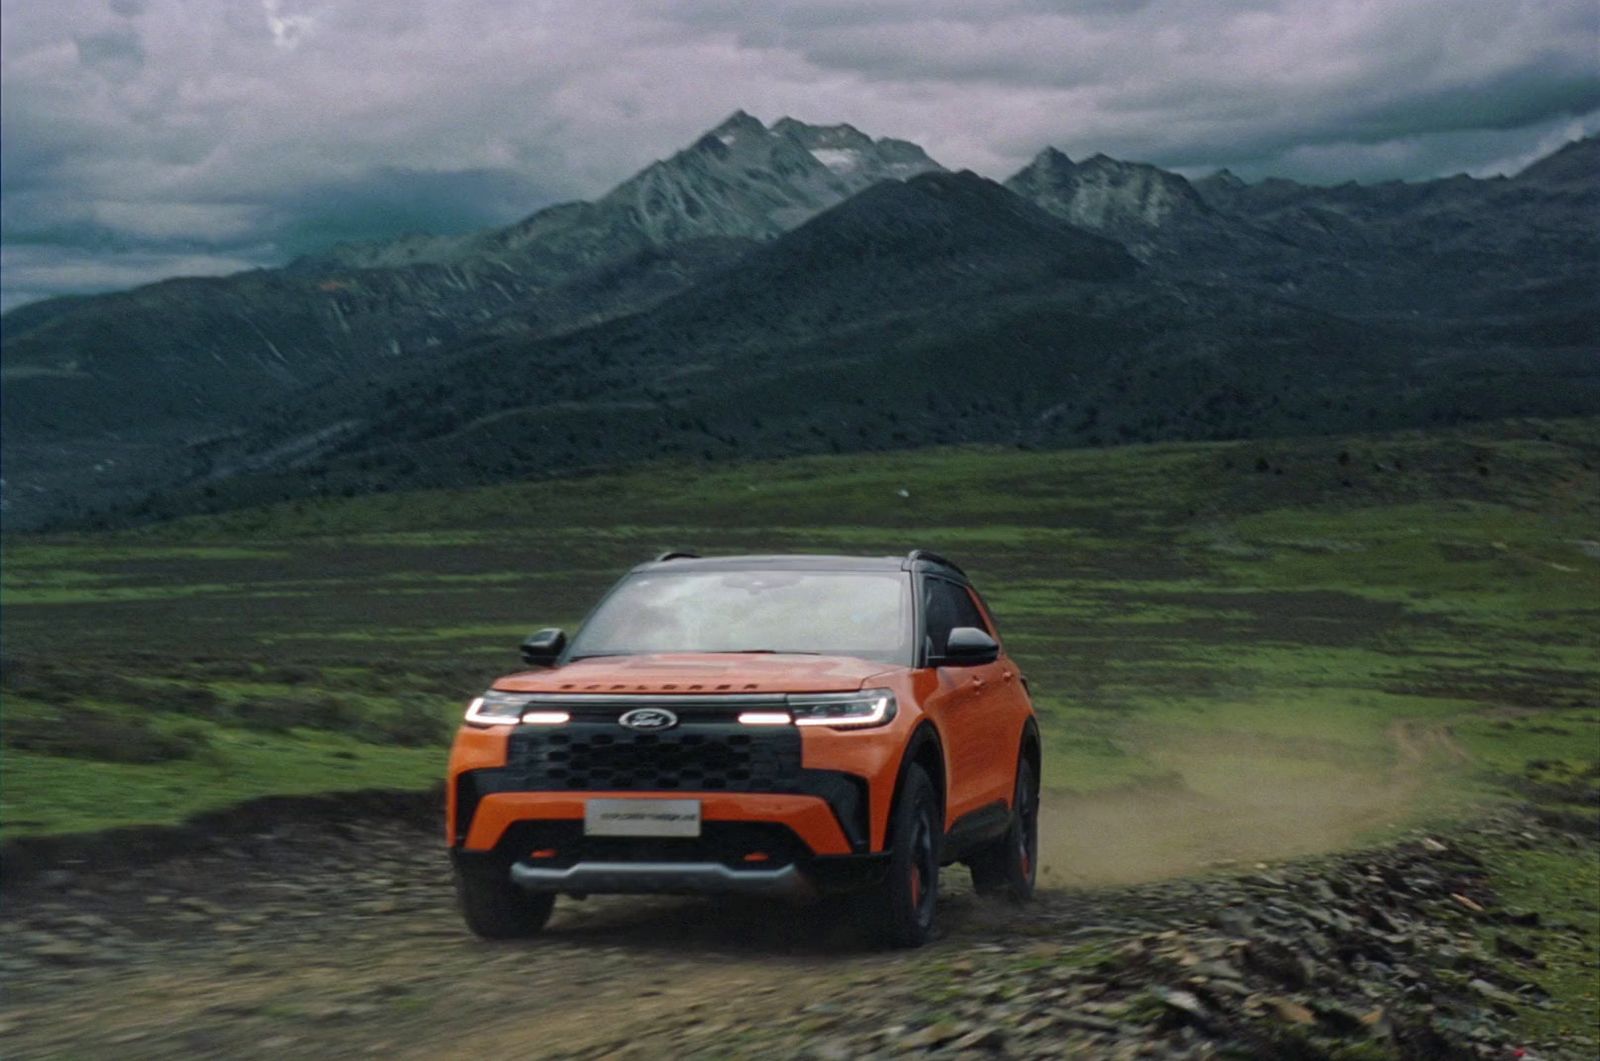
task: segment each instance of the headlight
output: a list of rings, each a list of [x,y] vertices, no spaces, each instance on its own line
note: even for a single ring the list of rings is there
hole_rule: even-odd
[[[468,706],[465,717],[467,722],[479,725],[501,725],[525,723],[530,724],[557,725],[569,721],[569,713],[562,711],[528,711],[528,706],[533,697],[529,695],[491,690],[473,700]]]
[[[897,705],[893,693],[885,688],[848,693],[826,694],[799,694],[788,696],[787,701],[795,726],[828,726],[838,728],[870,727],[885,724],[896,716]]]

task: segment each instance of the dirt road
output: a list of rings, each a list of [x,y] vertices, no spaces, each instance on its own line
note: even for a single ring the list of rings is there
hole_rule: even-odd
[[[1387,755],[1367,758],[1336,742],[1193,732],[1182,740],[1135,733],[1141,755],[1159,765],[1167,776],[1151,783],[1082,795],[1054,794],[1045,800],[1040,860],[1045,880],[1053,885],[1078,888],[1144,882],[1217,869],[1342,850],[1413,819],[1420,801],[1449,783],[1452,770],[1468,758],[1443,725],[1399,721],[1387,729]]]
[[[0,934],[0,965],[8,982],[0,1022],[0,1050],[6,1057],[379,1056],[388,1057],[735,1054],[782,1052],[855,1057],[857,1033],[878,1035],[885,1052],[940,1046],[1050,1056],[1075,1040],[1133,1050],[1156,1035],[1171,1049],[1205,1051],[1204,1035],[1233,1024],[1184,1024],[1183,1007],[1223,1005],[1181,988],[1169,1019],[1166,994],[1098,1006],[1117,981],[1103,970],[1112,955],[1143,954],[1257,904],[1249,889],[1296,896],[1324,871],[1245,866],[1251,877],[1213,876],[1097,889],[1052,887],[1024,911],[977,900],[958,868],[946,872],[939,941],[914,955],[862,951],[836,910],[729,901],[609,898],[562,902],[546,936],[526,943],[486,944],[467,936],[453,907],[447,863],[434,831],[396,822],[288,824],[227,846],[114,877],[85,867],[56,871],[8,893]],[[1237,812],[1256,827],[1270,824],[1258,799],[1254,811],[1170,787],[1090,801],[1055,800],[1053,818],[1087,829],[1173,819],[1169,828],[1122,831],[1117,864],[1093,871],[1120,880],[1187,872],[1250,851],[1265,859],[1275,836],[1290,836],[1317,800],[1284,804],[1291,819],[1242,850],[1238,829],[1215,829],[1171,854],[1176,831]],[[1225,934],[1182,945],[1239,978],[1235,1002],[1276,998],[1247,976],[1278,977],[1271,962],[1247,963],[1249,944]],[[1059,838],[1051,849],[1058,861],[1095,844]],[[1306,893],[1319,903],[1357,901],[1322,884]],[[1256,946],[1269,947],[1291,927],[1266,929]],[[1354,821],[1315,835],[1337,840]],[[1334,960],[1309,944],[1307,962]],[[1050,1004],[1066,1016],[1038,1016]]]
[[[827,908],[796,909],[759,902],[607,898],[562,903],[546,937],[526,944],[485,944],[467,935],[452,904],[448,868],[435,835],[408,827],[375,824],[341,832],[312,827],[284,829],[248,842],[232,852],[186,858],[121,881],[57,875],[8,904],[3,950],[10,986],[3,1016],[6,1056],[265,1056],[310,1049],[318,1056],[447,1056],[468,1050],[485,1055],[563,1053],[662,1042],[682,1026],[710,1035],[717,1027],[758,1026],[820,1000],[870,988],[908,959],[864,952]],[[1015,916],[957,893],[940,912],[947,936],[931,953],[947,954],[1002,931]],[[1065,917],[1072,901],[1058,896],[1047,905]]]

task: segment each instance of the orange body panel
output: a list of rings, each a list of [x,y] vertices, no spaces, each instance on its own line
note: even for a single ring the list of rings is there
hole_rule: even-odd
[[[908,668],[896,668],[871,675],[857,688],[887,688],[894,692],[899,708],[898,716],[888,726],[868,729],[836,729],[820,726],[802,728],[802,764],[805,768],[836,770],[857,775],[868,779],[870,796],[869,813],[871,850],[881,850],[887,833],[893,798],[904,753],[910,736],[923,714],[917,707],[916,673]]]
[[[464,725],[459,727],[449,760],[446,790],[446,844],[458,843],[455,833],[456,812],[456,777],[467,770],[505,766],[507,758],[507,738],[513,727],[508,725],[483,728]]]
[[[585,806],[587,798],[645,798],[700,799],[703,821],[753,821],[778,823],[787,826],[817,855],[849,854],[850,847],[825,800],[812,796],[779,794],[612,791],[500,793],[485,797],[474,816],[464,847],[469,850],[489,850],[498,842],[508,826],[521,820],[582,820]]]
[[[503,677],[493,684],[496,689],[515,692],[570,694],[634,694],[709,695],[852,691],[865,687],[863,681],[884,670],[884,664],[851,657],[824,657],[784,654],[699,653],[693,654],[659,654],[581,659],[559,668],[524,672]]]
[[[632,569],[597,606],[572,640],[553,627],[535,632],[520,648],[531,669],[501,677],[469,707],[451,750],[446,787],[446,834],[464,921],[487,939],[521,938],[543,929],[560,894],[752,894],[799,901],[849,893],[871,899],[873,938],[897,946],[919,946],[931,932],[942,866],[966,865],[977,892],[1025,900],[1034,892],[1038,786],[1039,734],[1026,682],[1005,650],[986,604],[958,565],[919,548],[902,557],[780,556],[703,557],[671,551]],[[808,581],[803,572],[832,573],[842,582]],[[853,571],[878,580],[870,588],[844,577]]]
[[[802,764],[805,768],[841,771],[867,779],[869,792],[869,847],[874,851],[884,850],[895,789],[910,735],[924,720],[932,722],[943,746],[946,784],[945,825],[996,801],[1010,805],[1023,729],[1031,712],[1014,663],[1005,655],[986,667],[894,668],[858,660],[826,660],[821,668],[815,658],[739,658],[763,693],[778,691],[773,686],[808,685],[817,692],[818,678],[805,681],[806,665],[848,683],[848,689],[889,688],[896,696],[900,711],[889,725],[867,729],[802,728]],[[748,692],[726,672],[724,660],[713,660],[710,669],[693,670],[690,661],[706,657],[643,657],[584,661],[555,670],[516,675],[496,681],[495,689],[584,695],[615,692],[688,695],[725,694],[724,683]],[[466,770],[504,766],[510,726],[461,727],[450,758],[446,824],[447,840],[474,849],[492,847],[507,825],[520,818],[583,818],[583,800],[589,796],[640,796],[640,792],[609,793],[569,792],[496,794],[483,799],[466,838],[454,836],[456,776]],[[694,794],[675,791],[656,795],[704,799],[705,820],[777,821],[790,825],[817,854],[846,853],[849,847],[825,802],[808,796],[731,793]]]
[[[1009,806],[1013,797],[1017,751],[1028,715],[1026,705],[1018,709],[1016,696],[1020,691],[1016,665],[1003,655],[992,664],[970,667],[943,667],[932,670],[932,689],[922,700],[923,709],[939,731],[945,751],[947,787],[946,827],[962,816],[999,801]]]
[[[872,853],[884,851],[904,759],[918,729],[931,725],[943,755],[944,822],[947,832],[964,816],[1013,803],[1019,751],[1033,712],[1019,669],[1002,649],[993,663],[956,666],[894,666],[853,657],[774,653],[670,653],[582,658],[562,666],[511,674],[494,682],[494,690],[566,697],[756,697],[886,688],[893,691],[899,711],[888,724],[869,728],[801,727],[801,764],[805,769],[843,772],[867,781],[867,846]],[[447,835],[449,842],[477,852],[492,849],[512,822],[534,819],[581,819],[588,796],[623,798],[647,795],[702,799],[703,821],[775,821],[788,826],[817,854],[850,854],[850,844],[826,800],[811,795],[728,792],[499,792],[483,796],[464,838],[455,835],[457,778],[465,771],[505,767],[511,726],[462,726],[451,752],[447,790]],[[996,628],[984,602],[968,587],[967,593],[992,634]]]
[[[961,567],[918,548],[901,557],[787,556],[706,557],[670,551],[632,569],[598,604],[573,639],[554,627],[536,631],[520,647],[529,670],[502,676],[468,708],[449,757],[445,829],[463,916],[471,931],[486,939],[521,938],[543,930],[558,897],[598,894],[746,894],[795,901],[850,894],[870,900],[872,938],[898,947],[916,946],[930,938],[942,867],[965,865],[977,892],[1025,900],[1033,894],[1038,840],[1038,783],[1039,733],[1025,679],[1002,645],[992,615]]]

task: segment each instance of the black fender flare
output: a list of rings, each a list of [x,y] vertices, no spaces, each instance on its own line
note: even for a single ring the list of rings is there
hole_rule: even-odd
[[[930,778],[939,794],[941,823],[941,828],[948,824],[943,821],[948,801],[947,773],[948,767],[941,738],[931,720],[923,719],[914,730],[903,749],[897,771],[882,845],[878,850],[888,850],[891,839],[889,831],[893,824],[909,767],[924,758],[931,758],[938,763],[937,775]]]
[[[1019,770],[1024,757],[1030,757],[1034,768],[1035,782],[1042,788],[1043,777],[1042,772],[1042,741],[1036,717],[1030,715],[1025,723],[1019,744],[1014,773]],[[1032,755],[1028,756],[1031,747]]]

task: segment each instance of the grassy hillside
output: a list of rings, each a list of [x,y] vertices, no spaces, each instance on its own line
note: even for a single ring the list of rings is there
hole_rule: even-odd
[[[104,535],[9,538],[4,544],[5,661],[0,819],[8,836],[161,821],[261,794],[431,784],[441,775],[447,736],[465,700],[497,673],[516,668],[515,643],[536,625],[575,625],[601,590],[629,565],[663,548],[894,553],[924,545],[959,559],[989,597],[1045,715],[1047,785],[1080,793],[1154,784],[1206,796],[1242,782],[1293,791],[1359,763],[1390,771],[1411,756],[1429,767],[1419,806],[1434,813],[1497,794],[1535,792],[1571,812],[1592,814],[1600,762],[1600,420],[1515,423],[1439,432],[1052,452],[967,448],[787,460],[713,468],[671,464],[580,480],[294,503]],[[1202,762],[1184,754],[1202,745],[1215,751]]]

